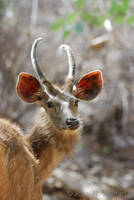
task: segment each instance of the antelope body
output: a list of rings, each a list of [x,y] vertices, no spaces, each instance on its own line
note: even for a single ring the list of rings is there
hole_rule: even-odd
[[[51,174],[64,155],[72,154],[74,146],[77,141],[81,125],[78,114],[78,100],[90,100],[96,97],[100,91],[102,86],[102,78],[101,73],[99,70],[86,74],[75,86],[75,63],[72,51],[70,47],[66,45],[62,45],[62,47],[67,53],[69,64],[69,71],[64,90],[62,90],[49,82],[46,76],[39,67],[36,58],[36,48],[41,38],[37,38],[33,44],[31,52],[31,57],[33,66],[39,77],[40,82],[34,77],[26,73],[20,73],[17,83],[17,92],[19,97],[24,101],[30,103],[36,102],[38,104],[42,107],[34,126],[28,134],[24,135],[23,131],[15,124],[6,119],[0,119],[0,200],[42,200],[42,184]]]

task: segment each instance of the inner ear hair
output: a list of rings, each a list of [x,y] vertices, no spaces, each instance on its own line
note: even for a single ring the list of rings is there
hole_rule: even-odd
[[[72,93],[74,82],[74,80],[69,78],[67,78],[65,82],[65,89],[63,90],[70,92],[68,93]]]

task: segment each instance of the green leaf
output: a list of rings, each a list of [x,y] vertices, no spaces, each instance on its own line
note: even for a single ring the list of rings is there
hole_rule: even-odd
[[[104,27],[104,22],[106,18],[106,16],[102,15],[92,15],[88,12],[83,12],[82,15],[83,22],[84,20],[87,24],[88,22],[93,26],[95,26]]]
[[[126,15],[126,14],[128,11],[130,7],[129,5],[129,1],[128,0],[120,2],[115,2],[117,1],[113,0],[111,6],[110,11],[109,9],[109,13],[111,16],[118,15]]]
[[[125,3],[121,5],[123,6],[120,7],[120,11],[122,14],[126,14],[128,12],[129,8],[129,4]]]
[[[63,36],[62,37],[64,41],[70,34],[71,32],[71,26],[67,24],[64,28],[63,31]]]
[[[91,18],[91,14],[88,13],[90,12],[86,12],[86,11],[82,13],[82,17],[83,21],[88,22],[89,22]]]
[[[78,8],[81,8],[85,6],[86,0],[76,0],[76,3],[75,3]]]
[[[75,30],[77,35],[81,35],[83,33],[84,27],[82,22],[77,22],[75,26]]]
[[[71,31],[67,30],[64,30],[63,35],[63,40],[64,40],[70,35]]]
[[[63,25],[64,23],[64,19],[62,18],[58,20],[53,23],[50,28],[52,29],[50,30],[56,31],[60,29]]]
[[[125,3],[129,4],[131,0],[120,0],[124,3]]]
[[[106,20],[106,16],[102,15],[101,15],[99,16],[98,17],[98,26],[100,27],[104,27],[104,21]]]
[[[115,23],[118,24],[122,24],[124,20],[124,16],[116,16],[113,18]]]
[[[109,10],[110,14],[112,14],[118,12],[118,11],[120,7],[117,2],[114,1],[113,0],[110,8],[110,12]]]
[[[78,13],[69,13],[71,14],[67,15],[66,19],[66,23],[70,23],[69,24],[73,23],[76,19],[78,15]]]
[[[134,15],[130,16],[127,20],[127,24],[130,25],[134,24]]]

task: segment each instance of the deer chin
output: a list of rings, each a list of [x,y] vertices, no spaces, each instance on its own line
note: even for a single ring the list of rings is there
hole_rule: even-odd
[[[73,135],[77,134],[80,128],[80,126],[76,126],[78,127],[74,127],[72,128],[66,127],[62,128],[62,129],[64,133],[65,134],[69,134]]]
[[[74,135],[78,134],[78,128],[73,130],[71,129],[67,129],[65,130],[65,134],[72,135]]]

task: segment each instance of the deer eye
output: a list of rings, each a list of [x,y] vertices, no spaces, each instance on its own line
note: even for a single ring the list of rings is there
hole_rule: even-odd
[[[53,102],[49,101],[46,103],[48,107],[49,108],[55,107],[54,106]]]

